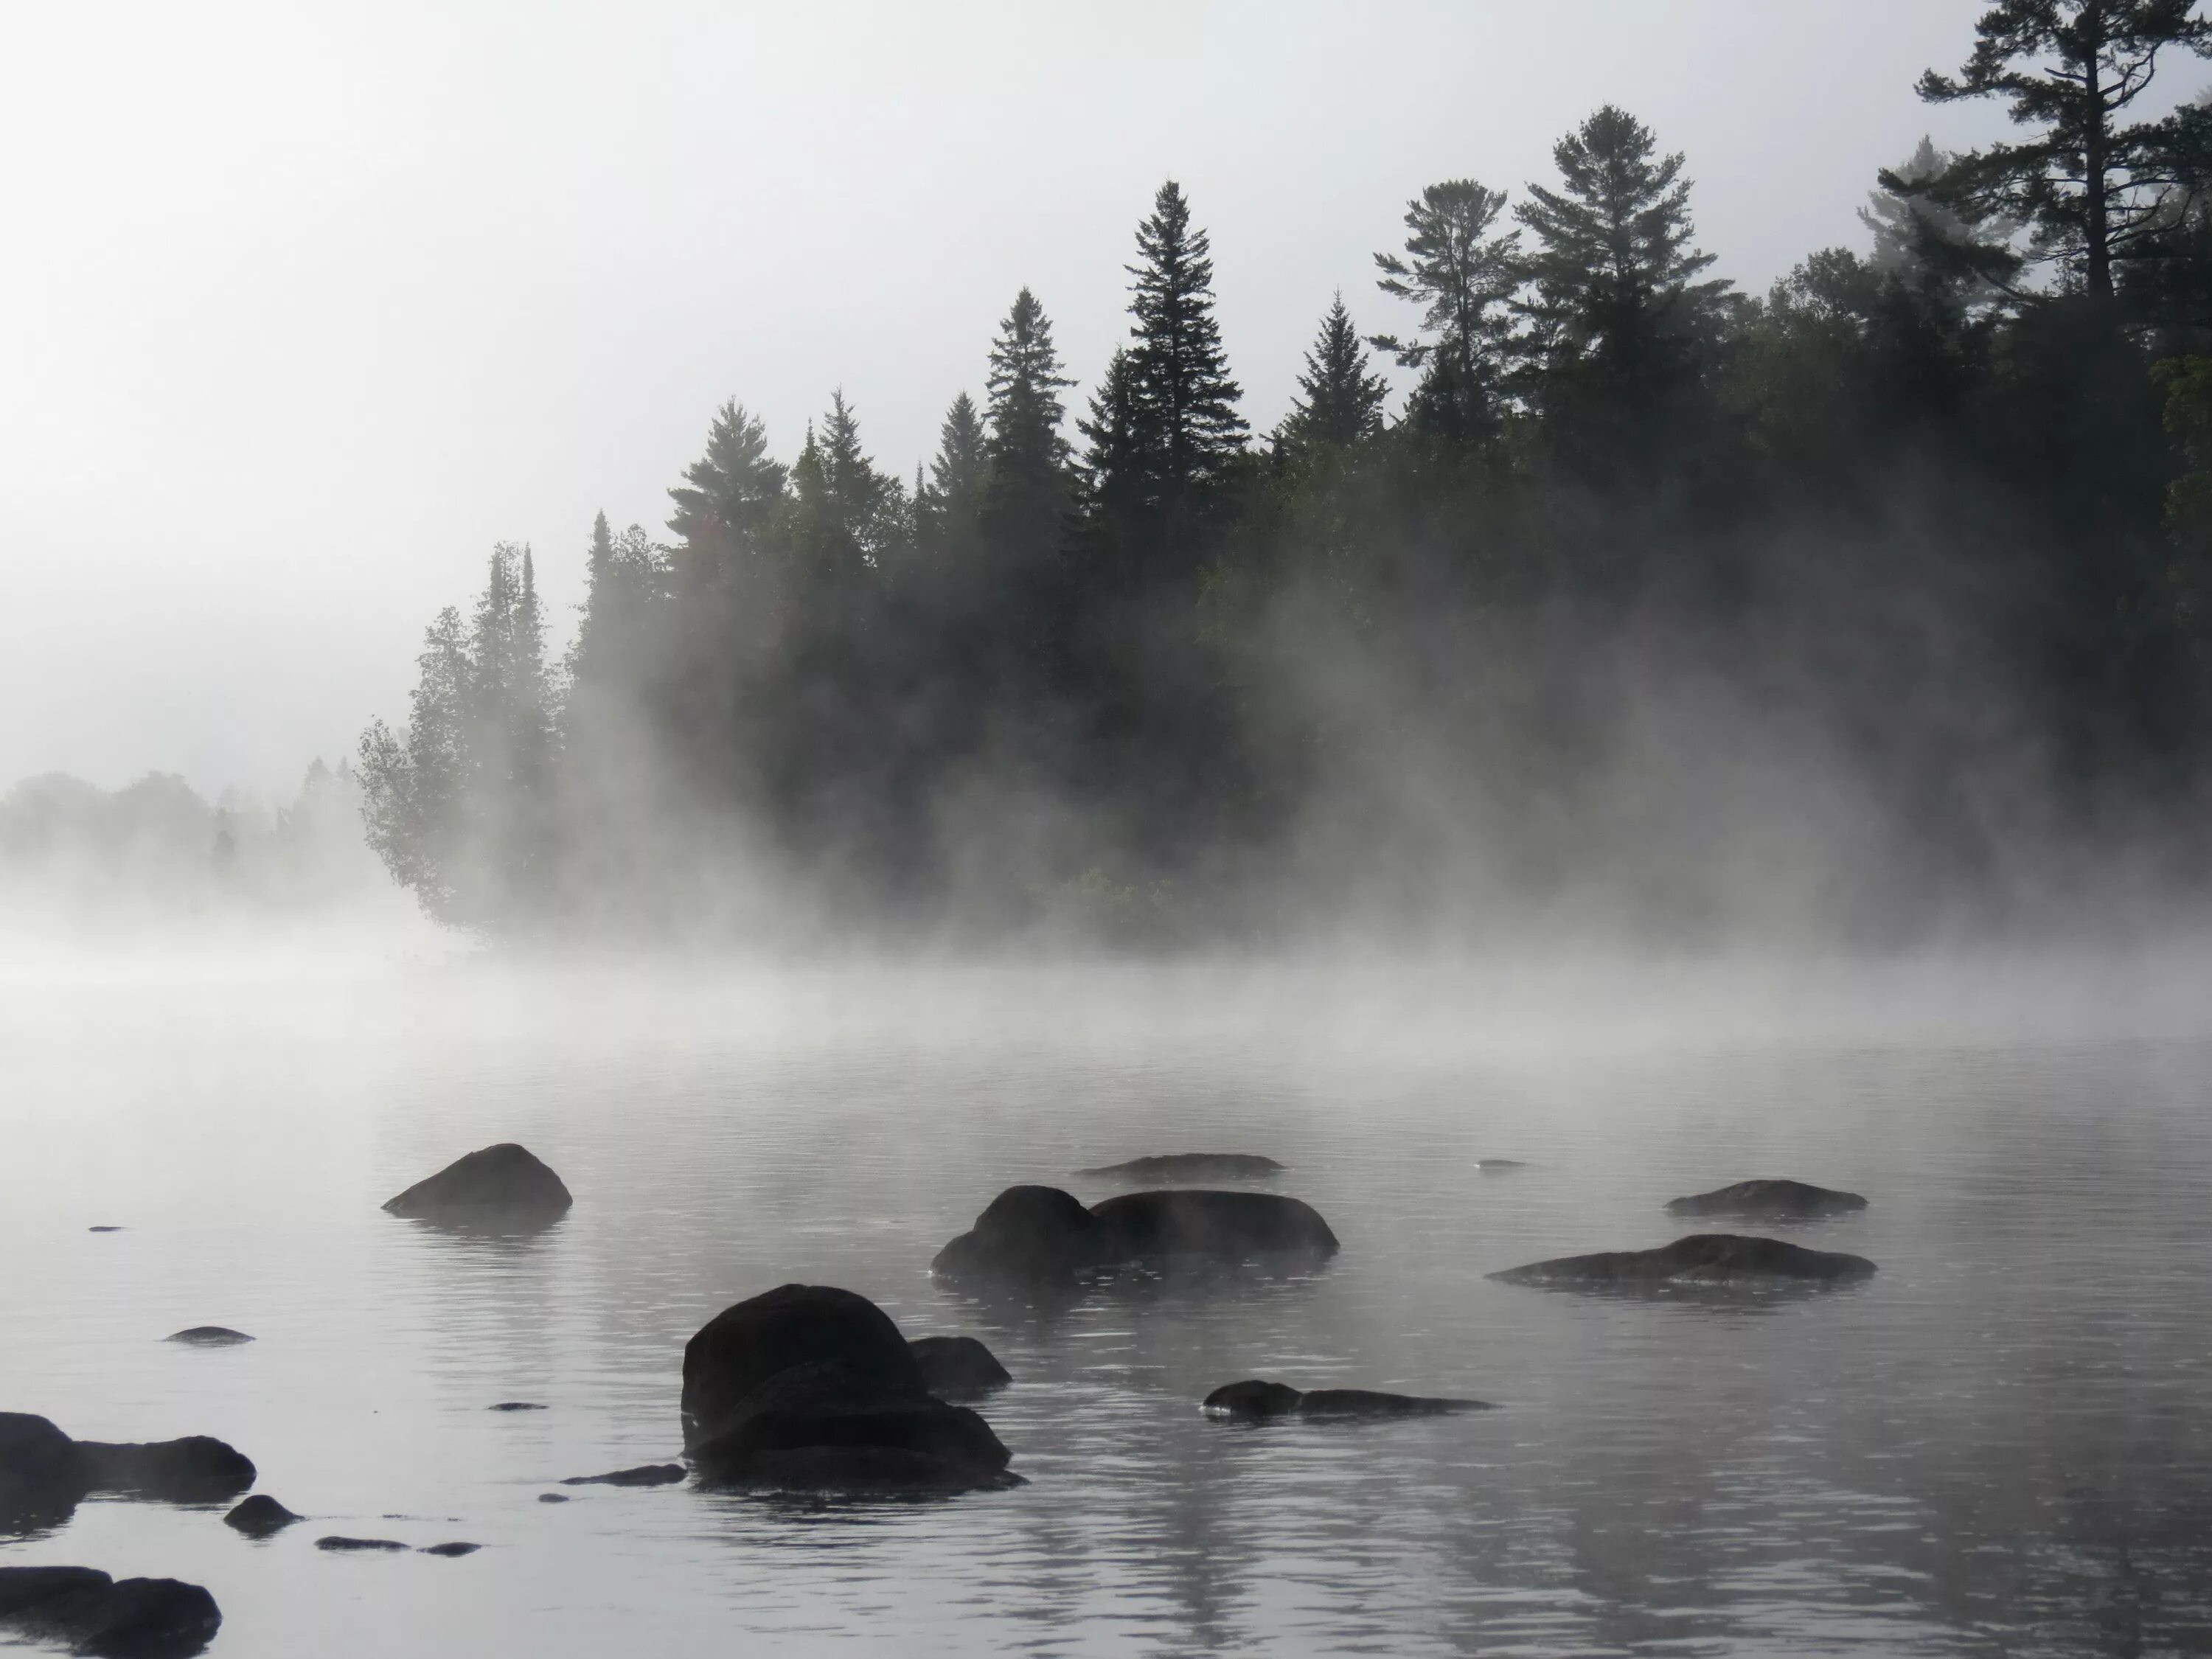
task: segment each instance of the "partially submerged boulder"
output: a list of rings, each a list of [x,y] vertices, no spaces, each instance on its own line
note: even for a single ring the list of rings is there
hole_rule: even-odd
[[[1665,1207],[1670,1214],[1694,1216],[1727,1216],[1772,1221],[1825,1218],[1865,1210],[1869,1202],[1863,1196],[1789,1179],[1755,1179],[1741,1182],[1706,1193],[1674,1199]]]
[[[247,1497],[224,1516],[225,1523],[246,1536],[258,1540],[270,1537],[302,1518],[270,1495],[263,1493]]]
[[[1607,1252],[1544,1261],[1489,1275],[1492,1279],[1512,1284],[1603,1289],[1689,1285],[1832,1285],[1863,1281],[1876,1273],[1875,1263],[1855,1255],[1810,1249],[1783,1241],[1749,1236],[1716,1234],[1690,1236],[1652,1250]]]
[[[175,1332],[164,1340],[198,1346],[228,1346],[249,1343],[256,1340],[246,1334],[227,1328],[216,1326],[198,1326]]]
[[[546,1223],[565,1213],[574,1202],[568,1189],[555,1172],[519,1144],[502,1143],[470,1153],[389,1200],[382,1208],[401,1217],[453,1224],[528,1224]]]
[[[483,1547],[476,1542],[455,1540],[422,1547],[418,1553],[447,1558],[458,1558],[476,1553]]]
[[[95,1491],[186,1504],[228,1501],[251,1488],[257,1474],[251,1461],[222,1441],[203,1435],[157,1443],[100,1443],[73,1440],[48,1419],[28,1413],[0,1413],[0,1529],[21,1530],[55,1524],[67,1518],[77,1503]]]
[[[1188,1152],[1136,1158],[1119,1164],[1076,1170],[1079,1178],[1166,1183],[1219,1180],[1262,1180],[1283,1172],[1285,1165],[1268,1157],[1244,1153]]]
[[[1010,1455],[980,1414],[933,1397],[925,1386],[922,1365],[892,1321],[866,1298],[833,1287],[788,1285],[730,1307],[696,1334],[685,1351],[682,1411],[687,1449],[703,1481],[717,1486],[833,1491],[962,1490],[1006,1483]]]
[[[1255,1379],[1226,1385],[1212,1392],[1202,1404],[1206,1413],[1243,1421],[1261,1421],[1293,1415],[1307,1419],[1370,1419],[1448,1414],[1468,1411],[1492,1409],[1489,1402],[1468,1399],[1420,1397],[1359,1389],[1326,1389],[1301,1391],[1277,1382]]]
[[[332,1534],[316,1540],[316,1547],[325,1552],[338,1553],[404,1553],[411,1547],[399,1540]]]
[[[973,1397],[1011,1383],[1011,1375],[984,1344],[974,1337],[955,1335],[914,1339],[908,1344],[921,1369],[924,1389],[939,1398]]]
[[[587,1477],[568,1477],[560,1483],[570,1486],[596,1485],[636,1487],[673,1484],[687,1478],[687,1470],[681,1463],[664,1463],[635,1467]]]
[[[1024,1185],[1006,1190],[978,1217],[975,1228],[948,1243],[931,1265],[933,1273],[949,1279],[994,1279],[1035,1284],[1064,1282],[1081,1273],[1137,1262],[1323,1260],[1337,1253],[1338,1241],[1319,1213],[1297,1199],[1265,1193],[1174,1188],[1121,1194],[1085,1209],[1071,1195],[1054,1188]]]
[[[0,1623],[18,1635],[39,1641],[68,1645],[73,1652],[110,1659],[167,1659],[201,1652],[220,1628],[222,1615],[205,1588],[170,1578],[130,1578],[116,1582],[105,1571],[78,1566],[0,1567]]]

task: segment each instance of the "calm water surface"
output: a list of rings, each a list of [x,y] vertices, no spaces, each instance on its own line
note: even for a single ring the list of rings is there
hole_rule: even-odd
[[[2144,1654],[2212,1651],[2212,1050],[2179,1018],[2084,1018],[2081,994],[1937,1018],[1933,975],[1844,1020],[1784,1016],[1754,976],[1681,994],[1623,974],[1601,994],[1370,970],[1346,982],[1141,970],[763,974],[527,972],[425,960],[356,971],[19,970],[0,1003],[0,1407],[40,1412],[87,1438],[221,1435],[307,1523],[260,1545],[234,1536],[212,1510],[94,1500],[54,1533],[0,1541],[0,1563],[72,1562],[204,1583],[226,1612],[218,1656],[1230,1653]],[[832,1503],[588,1487],[541,1504],[559,1479],[674,1455],[681,1346],[721,1306],[794,1279],[858,1289],[915,1334],[980,1334],[1018,1378],[984,1407],[1030,1485],[940,1503]],[[1106,1196],[1068,1171],[1135,1154],[1187,1149],[1267,1152],[1344,1239],[1342,1255],[1311,1276],[1226,1285],[1125,1285],[1056,1309],[989,1304],[935,1288],[926,1263],[1005,1184],[1038,1179]],[[1864,1191],[1869,1211],[1790,1235],[1877,1260],[1871,1285],[1802,1300],[1625,1302],[1493,1285],[1484,1273],[1552,1254],[1665,1243],[1667,1197],[1773,1173]],[[521,1241],[459,1238],[381,1215],[380,1200],[465,1150],[512,1138],[545,1157],[578,1195],[563,1223]],[[1246,1376],[1487,1398],[1499,1412],[1399,1424],[1224,1426],[1196,1410],[1210,1388]],[[313,1547],[327,1532],[483,1545],[470,1558],[327,1556]],[[170,1330],[211,1322],[259,1339],[226,1352],[165,1346]]]

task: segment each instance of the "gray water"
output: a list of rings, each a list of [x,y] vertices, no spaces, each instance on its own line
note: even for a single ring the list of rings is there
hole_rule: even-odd
[[[0,1541],[0,1564],[71,1562],[204,1583],[225,1610],[219,1656],[1241,1653],[2130,1654],[2212,1650],[2212,1052],[2172,975],[1835,975],[1617,973],[1556,980],[1375,968],[1300,977],[1146,969],[739,973],[706,967],[552,971],[425,959],[337,970],[164,958],[0,975],[0,1408],[41,1412],[86,1438],[220,1435],[257,1461],[261,1486],[312,1520],[264,1544],[241,1540],[211,1510],[94,1499],[52,1534]],[[673,1456],[682,1344],[723,1305],[787,1280],[840,1284],[876,1298],[908,1333],[981,1335],[1018,1379],[983,1407],[1029,1485],[945,1501],[842,1503],[588,1487],[541,1504],[558,1479]],[[1341,1256],[1309,1276],[1227,1284],[1124,1284],[1055,1310],[983,1304],[935,1287],[926,1263],[1005,1184],[1041,1179],[1103,1197],[1075,1168],[1175,1149],[1269,1152],[1345,1241]],[[1869,1285],[1802,1298],[1629,1301],[1509,1287],[1482,1275],[1545,1255],[1670,1239],[1665,1199],[1749,1176],[1787,1174],[1869,1194],[1867,1212],[1789,1234],[1881,1263]],[[513,1138],[546,1158],[578,1195],[565,1221],[525,1241],[455,1237],[380,1214],[380,1200],[465,1150]],[[1206,1391],[1244,1376],[1483,1397],[1498,1412],[1388,1424],[1230,1426],[1200,1415]],[[322,1553],[329,1532],[484,1546],[467,1559]],[[258,1339],[230,1351],[164,1345],[168,1331],[212,1322]]]

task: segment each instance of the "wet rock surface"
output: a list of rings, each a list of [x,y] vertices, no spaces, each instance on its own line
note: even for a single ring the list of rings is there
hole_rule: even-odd
[[[557,1218],[572,1206],[572,1194],[554,1171],[519,1144],[503,1143],[471,1152],[388,1200],[382,1207],[390,1213],[406,1218],[459,1224],[541,1224]]]
[[[542,1411],[549,1407],[538,1403],[517,1401],[496,1402],[486,1409],[495,1412],[509,1413]]]
[[[482,1547],[475,1542],[455,1540],[422,1547],[418,1553],[443,1558],[457,1558],[477,1553]]]
[[[23,1531],[60,1523],[84,1498],[97,1491],[188,1504],[232,1500],[251,1487],[257,1475],[252,1462],[225,1443],[204,1435],[155,1443],[104,1443],[74,1440],[47,1419],[27,1413],[0,1413],[0,1530]]]
[[[1012,1380],[1010,1374],[983,1342],[971,1336],[954,1335],[914,1339],[908,1344],[920,1367],[924,1389],[939,1398],[973,1397],[1006,1385]]]
[[[363,1552],[406,1552],[411,1547],[398,1540],[334,1534],[319,1538],[316,1541],[317,1549],[335,1553]]]
[[[1333,1389],[1302,1391],[1278,1382],[1255,1379],[1230,1384],[1212,1392],[1202,1404],[1209,1414],[1244,1421],[1261,1421],[1291,1416],[1305,1419],[1352,1420],[1441,1415],[1494,1408],[1486,1401],[1468,1399],[1414,1396],[1359,1389]]]
[[[1495,1279],[1513,1284],[1586,1289],[1647,1288],[1668,1285],[1754,1286],[1764,1285],[1835,1285],[1863,1281],[1876,1273],[1875,1263],[1855,1255],[1810,1249],[1783,1241],[1751,1236],[1716,1234],[1688,1236],[1664,1247],[1647,1250],[1605,1252],[1540,1261],[1489,1275]]]
[[[164,1340],[198,1346],[228,1346],[249,1343],[256,1340],[250,1335],[230,1328],[216,1326],[198,1326],[174,1332]]]
[[[73,1652],[110,1659],[166,1659],[202,1652],[221,1626],[222,1614],[206,1589],[174,1579],[138,1577],[115,1581],[104,1571],[73,1566],[0,1568],[0,1625],[15,1635],[66,1646]]]
[[[247,1497],[224,1516],[225,1523],[246,1536],[257,1539],[270,1537],[302,1518],[272,1497],[264,1493]]]
[[[1076,1170],[1079,1178],[1154,1182],[1171,1182],[1217,1180],[1262,1180],[1281,1173],[1285,1167],[1269,1157],[1241,1153],[1189,1152],[1136,1158],[1122,1163]]]
[[[1741,1182],[1711,1192],[1674,1199],[1665,1207],[1670,1214],[1694,1216],[1728,1216],[1770,1220],[1818,1219],[1866,1210],[1869,1200],[1857,1194],[1827,1188],[1790,1179],[1756,1179]]]
[[[1176,1188],[1119,1195],[1085,1209],[1072,1195],[1055,1188],[1022,1185],[1005,1190],[979,1216],[974,1227],[949,1243],[933,1262],[932,1272],[945,1279],[1038,1283],[1065,1282],[1085,1272],[1140,1262],[1165,1263],[1180,1259],[1230,1264],[1260,1259],[1323,1261],[1338,1251],[1338,1241],[1320,1214],[1299,1200],[1273,1194]]]
[[[565,1478],[560,1484],[569,1486],[598,1485],[633,1487],[661,1486],[680,1481],[687,1478],[688,1471],[682,1464],[673,1462],[641,1466],[596,1475]]]
[[[921,1365],[893,1322],[865,1297],[833,1287],[787,1285],[729,1308],[696,1334],[686,1348],[682,1407],[687,1448],[702,1480],[715,1486],[834,1491],[956,1491],[1004,1483],[1010,1454],[976,1412],[936,1399],[926,1390]]]

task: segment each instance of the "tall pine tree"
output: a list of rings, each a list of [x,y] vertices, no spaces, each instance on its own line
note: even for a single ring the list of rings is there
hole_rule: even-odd
[[[1409,412],[1419,427],[1462,439],[1486,435],[1496,426],[1501,346],[1510,329],[1505,306],[1521,283],[1517,232],[1492,230],[1506,204],[1505,195],[1471,179],[1454,179],[1427,186],[1420,198],[1408,203],[1405,221],[1409,234],[1403,255],[1376,253],[1382,291],[1423,306],[1422,326],[1431,337],[1407,341],[1389,334],[1375,337],[1371,343],[1391,353],[1401,365],[1425,371]]]

